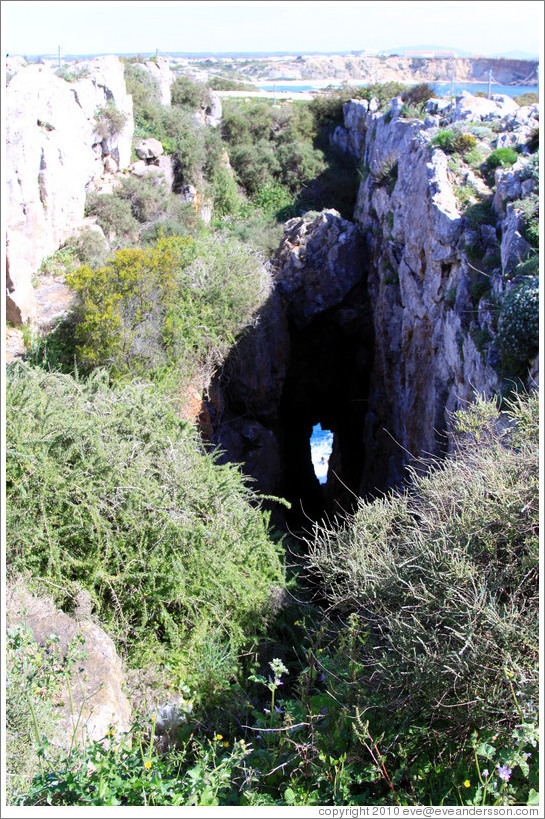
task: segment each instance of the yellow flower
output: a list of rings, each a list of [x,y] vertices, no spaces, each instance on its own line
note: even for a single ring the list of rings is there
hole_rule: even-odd
[[[220,734],[216,734],[214,738],[219,741],[223,739],[223,736]]]
[[[152,764],[151,760],[146,760],[144,764],[144,767],[148,770],[151,768]]]
[[[226,748],[230,747],[229,746],[229,742],[225,741],[227,742],[223,742],[223,746]]]
[[[463,784],[465,786],[463,787],[469,788],[471,784],[469,780],[466,779]]]

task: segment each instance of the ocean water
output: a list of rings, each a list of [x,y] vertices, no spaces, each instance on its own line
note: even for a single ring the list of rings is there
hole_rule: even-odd
[[[327,474],[329,458],[331,454],[333,442],[333,433],[329,430],[323,428],[318,424],[313,427],[313,431],[310,439],[312,460],[315,472],[320,484],[325,484],[327,480]]]
[[[323,80],[310,84],[306,84],[294,82],[261,83],[257,87],[263,90],[280,92],[284,91],[297,93],[322,90],[327,86],[340,88],[343,84]],[[479,90],[488,94],[488,83],[462,83],[439,82],[431,84],[435,87],[437,95],[440,97],[452,94],[460,94],[464,90],[472,94]],[[491,94],[505,94],[511,96],[517,96],[531,92],[538,93],[538,85],[528,86],[509,86],[492,83]],[[353,86],[365,86],[370,83],[355,80],[347,84]]]

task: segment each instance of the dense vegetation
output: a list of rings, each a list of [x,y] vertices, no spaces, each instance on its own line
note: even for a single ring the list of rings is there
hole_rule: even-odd
[[[175,162],[175,193],[158,180],[126,178],[114,194],[89,195],[86,209],[104,230],[106,240],[92,231],[73,238],[44,265],[51,273],[60,268],[79,299],[73,313],[44,339],[30,340],[29,362],[8,367],[6,397],[7,556],[8,579],[41,594],[45,586],[59,607],[70,613],[80,592],[89,596],[93,615],[113,637],[130,671],[154,681],[157,701],[177,700],[168,713],[136,707],[131,734],[62,751],[56,743],[56,700],[69,668],[51,644],[40,648],[23,626],[7,634],[9,801],[26,805],[452,805],[463,806],[537,804],[538,452],[538,398],[533,395],[498,404],[481,400],[457,417],[453,456],[413,474],[404,489],[358,505],[355,514],[336,526],[316,525],[311,535],[281,538],[237,465],[223,464],[180,416],[181,396],[189,385],[204,387],[237,338],[256,321],[272,287],[263,252],[271,255],[285,219],[313,208],[334,207],[350,218],[359,180],[354,161],[335,151],[328,142],[348,98],[373,96],[382,110],[393,95],[403,94],[404,117],[421,116],[432,90],[426,84],[409,89],[394,84],[326,92],[308,104],[224,103],[222,128],[202,128],[193,114],[211,110],[210,89],[179,76],[170,109],[160,105],[158,89],[135,59],[126,61],[127,86],[133,95],[137,138],[155,136]],[[498,344],[507,367],[522,371],[537,351],[538,301],[537,254],[515,270],[516,285],[497,310]],[[483,148],[483,132],[465,127],[439,130],[431,145],[447,152],[453,174],[470,167],[489,180],[494,168],[511,164],[512,154]],[[197,187],[198,202],[211,201],[214,216],[208,228],[179,193],[187,184]],[[473,191],[465,192],[466,218],[482,222],[488,207]],[[536,247],[537,197],[524,205],[527,235]],[[103,128],[117,127],[114,112],[104,111]],[[137,706],[144,698],[133,676],[131,693]]]

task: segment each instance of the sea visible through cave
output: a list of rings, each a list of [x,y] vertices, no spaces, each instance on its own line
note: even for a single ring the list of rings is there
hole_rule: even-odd
[[[321,424],[317,424],[313,428],[310,442],[311,446],[311,453],[314,470],[320,484],[325,484],[327,480],[327,475],[329,459],[332,451],[333,439],[333,432],[327,429],[322,429]]]

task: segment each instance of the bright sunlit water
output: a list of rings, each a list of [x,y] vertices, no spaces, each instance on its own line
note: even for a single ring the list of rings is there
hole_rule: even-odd
[[[331,454],[333,442],[333,433],[329,430],[322,429],[321,425],[319,423],[313,427],[313,431],[310,439],[312,460],[315,472],[320,484],[325,484],[327,480],[327,474],[329,458]]]
[[[299,84],[295,82],[261,83],[257,85],[261,90],[272,91],[306,92],[313,90],[319,90],[330,82],[332,86],[336,86],[335,80],[325,81],[321,80],[313,84],[303,83]],[[464,90],[472,94],[477,91],[488,92],[488,83],[454,83],[452,86],[450,82],[432,82],[431,85],[435,87],[438,96],[447,96],[452,93],[459,94]],[[538,92],[538,86],[508,86],[492,83],[491,90],[492,94],[505,94],[511,96],[518,96],[530,92]],[[349,81],[348,85],[369,85],[361,80]]]

